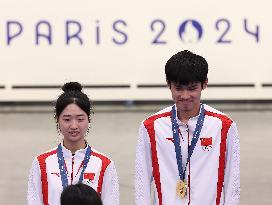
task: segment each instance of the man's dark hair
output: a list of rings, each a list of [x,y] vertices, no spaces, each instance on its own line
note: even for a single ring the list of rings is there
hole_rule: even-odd
[[[100,197],[96,191],[91,187],[87,185],[80,183],[79,184],[71,185],[67,186],[63,191],[61,195],[61,205],[102,205],[102,202]]]
[[[207,80],[208,68],[208,64],[206,60],[201,56],[195,54],[187,50],[184,50],[179,52],[171,57],[167,62],[165,66],[165,70],[166,78],[168,84],[171,84],[171,82],[178,85],[187,85],[192,82],[200,82],[203,87],[203,83]]]

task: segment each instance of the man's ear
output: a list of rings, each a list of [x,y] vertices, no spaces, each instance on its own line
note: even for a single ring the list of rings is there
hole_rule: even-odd
[[[208,77],[203,84],[202,89],[203,90],[207,88],[208,84]]]
[[[166,80],[167,86],[170,90],[171,88],[171,82],[167,81]]]

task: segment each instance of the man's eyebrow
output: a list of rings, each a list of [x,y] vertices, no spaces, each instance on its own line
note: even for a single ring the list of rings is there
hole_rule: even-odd
[[[198,83],[192,83],[187,86],[198,86]]]

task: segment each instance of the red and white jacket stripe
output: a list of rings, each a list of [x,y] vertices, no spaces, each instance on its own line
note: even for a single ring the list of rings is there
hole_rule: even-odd
[[[207,105],[204,105],[205,113],[205,120],[197,143],[186,170],[186,177],[185,179],[189,186],[186,197],[182,199],[177,196],[176,191],[176,186],[179,176],[173,139],[171,119],[171,106],[166,108],[144,120],[140,126],[138,142],[136,150],[135,183],[135,197],[136,205],[178,205],[238,205],[240,196],[240,148],[237,128],[235,122],[224,114]],[[188,124],[184,124],[178,121],[180,132],[180,140],[182,153],[183,169],[188,156],[188,146],[190,145],[197,121],[198,116],[189,119]]]
[[[34,159],[31,170],[30,170],[28,186],[28,205],[60,205],[60,196],[63,189],[62,185],[57,156],[57,147],[40,155]],[[117,173],[113,161],[104,155],[92,148],[90,159],[83,176],[83,183],[88,185],[95,189],[101,196],[102,201],[104,205],[119,205],[119,187]],[[87,148],[76,151],[74,157],[69,150],[62,146],[65,163],[67,169],[68,185],[78,183],[83,166],[83,162],[86,151]]]

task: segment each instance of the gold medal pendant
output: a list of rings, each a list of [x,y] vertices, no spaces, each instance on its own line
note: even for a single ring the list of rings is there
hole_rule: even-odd
[[[181,180],[178,180],[176,188],[176,192],[178,197],[183,198],[185,197],[187,189],[187,183]]]

